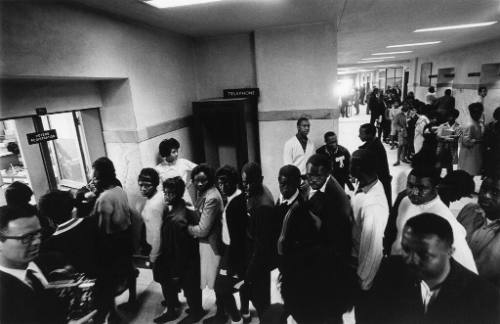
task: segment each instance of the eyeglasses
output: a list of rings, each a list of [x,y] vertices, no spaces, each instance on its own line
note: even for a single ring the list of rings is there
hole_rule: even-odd
[[[4,240],[9,239],[20,240],[22,244],[28,244],[32,243],[35,239],[37,239],[41,238],[41,230],[40,230],[33,232],[29,233],[19,236],[7,236],[0,232],[0,238],[2,238]]]

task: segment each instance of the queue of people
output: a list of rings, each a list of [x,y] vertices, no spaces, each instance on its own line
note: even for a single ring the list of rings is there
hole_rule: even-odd
[[[104,157],[93,162],[93,180],[74,196],[70,192],[54,191],[41,197],[37,206],[30,205],[31,189],[16,182],[6,189],[7,206],[0,207],[0,323],[120,322],[120,316],[115,307],[115,297],[128,288],[131,304],[135,299],[136,269],[132,258],[134,247],[133,214],[139,215],[144,225],[142,246],[147,252],[155,281],[161,286],[165,310],[154,318],[154,323],[249,323],[252,319],[250,301],[261,323],[286,323],[289,319],[301,324],[343,323],[343,314],[354,309],[356,323],[498,323],[500,319],[500,272],[498,268],[498,223],[500,219],[500,173],[497,165],[490,166],[482,183],[477,204],[467,205],[456,218],[449,209],[449,202],[468,194],[455,184],[474,175],[461,170],[440,178],[444,151],[453,154],[454,145],[425,138],[421,149],[415,152],[405,186],[393,203],[391,195],[393,186],[385,148],[374,124],[360,125],[359,136],[364,144],[352,153],[339,144],[335,132],[329,131],[324,134],[325,145],[317,150],[308,136],[312,123],[305,117],[297,120],[297,133],[284,144],[283,167],[277,170],[275,182],[280,192],[276,200],[263,182],[262,169],[258,163],[248,162],[240,170],[226,164],[218,169],[179,158],[180,143],[171,137],[158,145],[162,162],[155,167],[142,169],[136,180],[144,201],[132,208],[116,174],[112,161]],[[82,273],[95,280],[93,311],[75,318],[49,288],[51,279]],[[271,304],[271,272],[278,268],[282,304]],[[452,110],[445,125],[436,126],[437,137],[446,139],[456,126],[456,113]],[[216,312],[209,318],[203,306],[204,288],[215,290]],[[410,122],[403,116],[416,108],[408,103],[393,117],[397,133]],[[489,156],[496,157],[498,121],[488,127]],[[476,139],[474,123],[464,137],[468,146],[484,141]],[[472,104],[469,110],[476,123],[482,106]],[[188,307],[184,316],[179,291],[184,293]],[[432,131],[424,124],[422,134]],[[401,161],[407,155],[400,150]],[[235,295],[239,294],[239,308]]]

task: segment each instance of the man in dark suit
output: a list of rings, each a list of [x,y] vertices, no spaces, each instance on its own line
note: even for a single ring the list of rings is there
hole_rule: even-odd
[[[263,322],[263,316],[270,304],[271,297],[270,292],[270,273],[276,266],[277,250],[269,247],[276,246],[280,224],[273,212],[274,203],[272,195],[268,188],[263,183],[263,179],[261,166],[254,162],[249,162],[243,166],[241,173],[242,185],[246,199],[246,204],[248,221],[245,236],[245,265],[246,271],[244,277],[244,283],[240,290],[241,312],[244,322],[247,323],[251,321],[251,316],[249,310],[249,300],[251,300],[257,311],[260,321]]]
[[[500,319],[499,315],[500,297],[498,291],[489,283],[472,272],[463,267],[452,258],[453,233],[450,225],[447,220],[435,214],[425,213],[414,217],[406,222],[402,239],[403,255],[390,257],[382,267],[374,283],[371,303],[372,309],[369,323],[404,323],[413,324],[438,323],[442,324],[499,323]]]
[[[36,209],[32,206],[20,206],[16,207],[2,206],[0,210],[0,323],[4,324],[17,323],[66,323],[66,310],[64,306],[50,290],[46,289],[47,281],[43,273],[34,261],[38,256],[41,239],[41,226],[36,214]],[[92,315],[84,317],[80,322],[85,323]]]
[[[216,315],[204,321],[204,323],[214,324],[227,322],[227,314],[233,323],[241,322],[241,316],[237,307],[233,293],[239,289],[234,287],[243,281],[245,257],[245,239],[247,219],[246,200],[244,195],[238,187],[240,177],[237,170],[231,166],[225,165],[217,170],[216,175],[218,188],[225,200],[225,204],[222,216],[222,233],[223,253],[214,287],[216,295],[217,311]]]
[[[341,322],[342,314],[352,306],[351,298],[355,288],[355,273],[349,265],[352,247],[352,208],[348,197],[338,183],[330,174],[330,164],[327,156],[316,154],[309,158],[306,168],[308,181],[311,188],[309,199],[306,204],[309,213],[313,218],[319,231],[318,237],[322,248],[327,256],[324,260],[324,267],[329,269],[330,275],[327,279],[326,286],[331,285],[331,292],[329,296],[331,303],[330,309],[332,320]]]
[[[373,163],[376,163],[377,176],[383,185],[388,202],[390,208],[392,205],[392,193],[391,184],[392,176],[390,175],[387,154],[385,149],[379,138],[376,137],[376,129],[374,125],[366,123],[360,126],[359,131],[359,139],[365,143],[358,148],[361,149],[365,149],[372,152],[376,159]]]
[[[433,107],[434,108],[438,115],[438,120],[441,124],[442,123],[446,122],[446,119],[449,114],[455,109],[455,98],[451,96],[452,93],[451,89],[446,89],[443,96],[439,98],[434,102]]]
[[[323,266],[325,254],[321,246],[320,238],[318,234],[319,230],[314,219],[309,213],[303,197],[299,193],[301,178],[299,169],[292,165],[286,165],[280,169],[278,178],[279,186],[281,193],[275,211],[282,223],[276,247],[280,262],[279,267],[281,275],[281,293],[284,303],[286,313],[291,315],[297,323],[322,323],[329,318],[329,294],[326,275],[328,268]]]
[[[97,275],[97,238],[98,230],[96,217],[82,218],[73,218],[72,213],[75,203],[75,201],[71,193],[67,191],[56,190],[42,196],[39,202],[39,212],[41,216],[49,219],[57,226],[55,232],[45,241],[41,244],[41,255],[55,253],[60,259],[61,264],[56,265],[55,268],[67,266],[68,264],[74,267],[77,272],[84,273],[88,276],[95,278]]]

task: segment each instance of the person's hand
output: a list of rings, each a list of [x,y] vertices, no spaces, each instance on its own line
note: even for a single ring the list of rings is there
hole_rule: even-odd
[[[88,191],[90,192],[86,192],[84,195],[84,198],[87,199],[91,199],[96,197],[96,194],[92,191]]]
[[[79,319],[75,320],[71,320],[67,323],[70,324],[79,324],[92,323],[93,316],[97,313],[97,310],[95,310],[85,316]]]

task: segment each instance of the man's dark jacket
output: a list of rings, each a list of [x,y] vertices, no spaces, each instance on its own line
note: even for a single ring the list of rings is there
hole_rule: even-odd
[[[238,274],[240,277],[244,275],[245,270],[246,238],[245,240],[246,233],[246,229],[248,221],[245,195],[242,192],[241,194],[233,198],[227,206],[225,213],[230,240],[230,245],[226,248],[228,249],[225,253],[228,257],[226,260],[228,269],[227,269],[230,274]]]
[[[25,284],[15,277],[0,270],[0,323],[5,324],[10,324],[45,323],[50,324],[65,323],[65,313],[64,308],[57,298],[48,290],[40,292],[36,292]]]
[[[329,151],[326,145],[322,145],[316,152],[318,154],[324,155],[328,157],[331,162],[331,173],[343,189],[347,185],[349,189],[354,190],[349,178],[350,174],[350,161],[351,157],[349,152],[344,146],[338,145],[336,152],[332,153]]]
[[[196,217],[195,212],[187,208],[184,201],[171,210],[165,209],[163,216],[163,221],[161,229],[161,243],[160,254],[154,265],[153,273],[155,281],[163,283],[175,277],[183,277],[184,274],[190,272],[186,269],[199,268],[199,250],[197,240],[190,235],[187,230],[187,226],[195,224]]]
[[[380,269],[372,288],[371,302],[372,308],[371,323],[398,324],[402,323],[409,324],[470,324],[474,323],[489,324],[500,323],[499,310],[500,302],[499,293],[491,284],[465,268],[452,259],[450,259],[451,270],[448,276],[441,285],[440,290],[436,298],[430,302],[425,314],[420,287],[420,281],[409,271],[408,267],[400,256],[393,256],[386,260]]]
[[[331,298],[335,300],[332,304],[331,309],[334,312],[345,312],[351,305],[351,300],[355,283],[355,274],[350,264],[350,260],[352,248],[352,210],[349,198],[334,178],[330,177],[327,181],[324,193],[319,190],[305,203],[308,211],[320,219],[319,239],[321,247],[321,253],[325,254],[322,260],[322,267],[328,269],[329,275],[328,281],[323,285],[330,285]]]
[[[267,188],[263,186],[261,192],[248,199],[247,206],[247,210],[248,222],[246,228],[245,242],[246,254],[246,268],[245,281],[251,281],[258,280],[263,277],[268,277],[271,270],[277,267],[277,262],[276,245],[279,228],[279,221],[273,212],[274,202],[271,194]]]
[[[352,225],[352,210],[350,201],[344,190],[333,177],[329,177],[326,183],[326,187],[324,192],[318,191],[311,197],[307,203],[307,207],[311,212],[319,217],[321,221],[320,234],[320,239],[324,245],[328,246],[336,258],[339,257],[344,260],[349,259],[351,253],[352,243],[352,236],[351,231]]]
[[[58,253],[62,257],[62,261],[67,264],[60,264],[60,268],[68,264],[74,266],[77,271],[86,274],[90,277],[96,277],[97,273],[97,246],[98,234],[97,217],[90,217],[88,218],[79,218],[73,219],[58,227],[56,231],[41,245],[41,256],[45,253]]]

